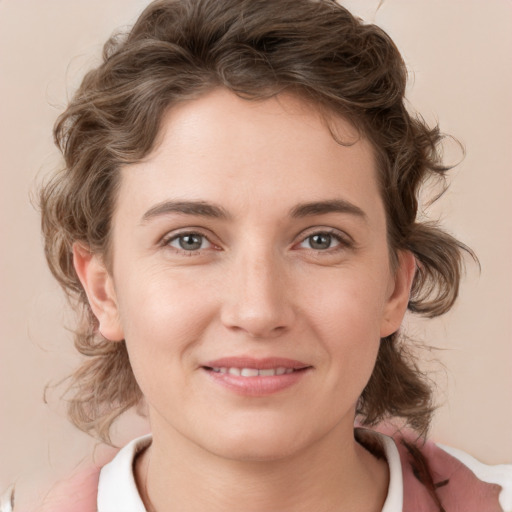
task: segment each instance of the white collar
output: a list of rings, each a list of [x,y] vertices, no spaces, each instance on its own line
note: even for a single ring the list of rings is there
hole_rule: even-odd
[[[394,440],[390,437],[377,432],[373,432],[381,441],[385,456],[388,464],[389,472],[389,483],[387,497],[381,512],[402,512],[403,508],[403,488],[402,467],[399,452]]]
[[[99,479],[97,503],[98,512],[147,512],[138,491],[133,470],[135,458],[138,453],[151,444],[152,436],[146,435],[132,441],[120,450],[112,461],[106,465],[101,470]]]
[[[133,471],[133,467],[136,455],[151,443],[151,434],[133,440],[122,449],[111,462],[101,469],[99,481],[97,502],[98,512],[147,512],[138,491]],[[403,502],[403,484],[401,463],[398,450],[393,439],[377,432],[372,432],[380,439],[389,468],[389,484],[387,497],[381,512],[402,512]]]

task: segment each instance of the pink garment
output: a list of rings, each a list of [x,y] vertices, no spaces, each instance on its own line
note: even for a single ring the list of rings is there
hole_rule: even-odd
[[[422,443],[411,433],[396,432],[392,436],[398,449],[402,465],[404,492],[403,512],[484,512],[503,512],[499,502],[500,485],[486,483],[479,480],[471,470],[459,461],[431,442]],[[36,511],[15,510],[19,512],[96,512],[96,501],[100,467],[93,466],[57,484],[48,495],[43,506]],[[427,470],[437,488],[436,493],[443,508],[440,508],[423,483],[421,473]],[[421,466],[411,452],[420,451],[426,464]]]
[[[503,512],[499,502],[499,494],[501,490],[500,485],[483,482],[477,478],[471,470],[461,462],[447,453],[435,444],[428,441],[422,445],[411,434],[395,433],[393,437],[398,448],[402,465],[404,492],[404,499],[403,512],[439,512],[443,509],[447,512]],[[425,469],[429,472],[436,487],[436,493],[443,508],[441,510],[425,486],[415,474],[421,474],[421,470],[405,443],[408,443],[419,450],[425,459],[426,465]]]

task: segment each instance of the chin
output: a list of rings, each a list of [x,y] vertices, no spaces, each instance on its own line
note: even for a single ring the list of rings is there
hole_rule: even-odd
[[[294,446],[289,443],[285,445],[281,442],[261,440],[248,439],[247,441],[237,440],[227,445],[217,445],[212,452],[216,455],[225,459],[243,462],[267,462],[283,460],[292,456],[299,450],[299,446]]]
[[[313,443],[315,439],[311,439],[304,433],[304,429],[297,430],[274,425],[260,425],[256,427],[236,428],[229,428],[222,431],[223,435],[209,438],[206,448],[212,453],[225,459],[250,462],[265,462],[282,460],[292,456],[307,447],[309,443]]]

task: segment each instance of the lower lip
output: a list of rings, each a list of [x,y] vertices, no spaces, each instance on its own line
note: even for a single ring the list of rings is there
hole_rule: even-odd
[[[307,368],[281,375],[267,376],[244,377],[216,372],[205,368],[201,369],[213,380],[217,383],[240,395],[251,396],[268,396],[277,393],[293,386],[306,376],[310,372],[311,368]]]

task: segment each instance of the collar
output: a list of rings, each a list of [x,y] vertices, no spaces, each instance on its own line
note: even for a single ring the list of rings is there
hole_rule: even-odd
[[[133,471],[135,456],[151,444],[152,438],[150,434],[136,439],[132,441],[119,451],[115,458],[101,469],[99,480],[97,504],[99,512],[147,512],[138,491]],[[401,512],[403,505],[403,490],[402,469],[398,450],[392,438],[380,433],[372,432],[379,440],[383,449],[389,468],[390,477],[387,497],[381,512]]]

